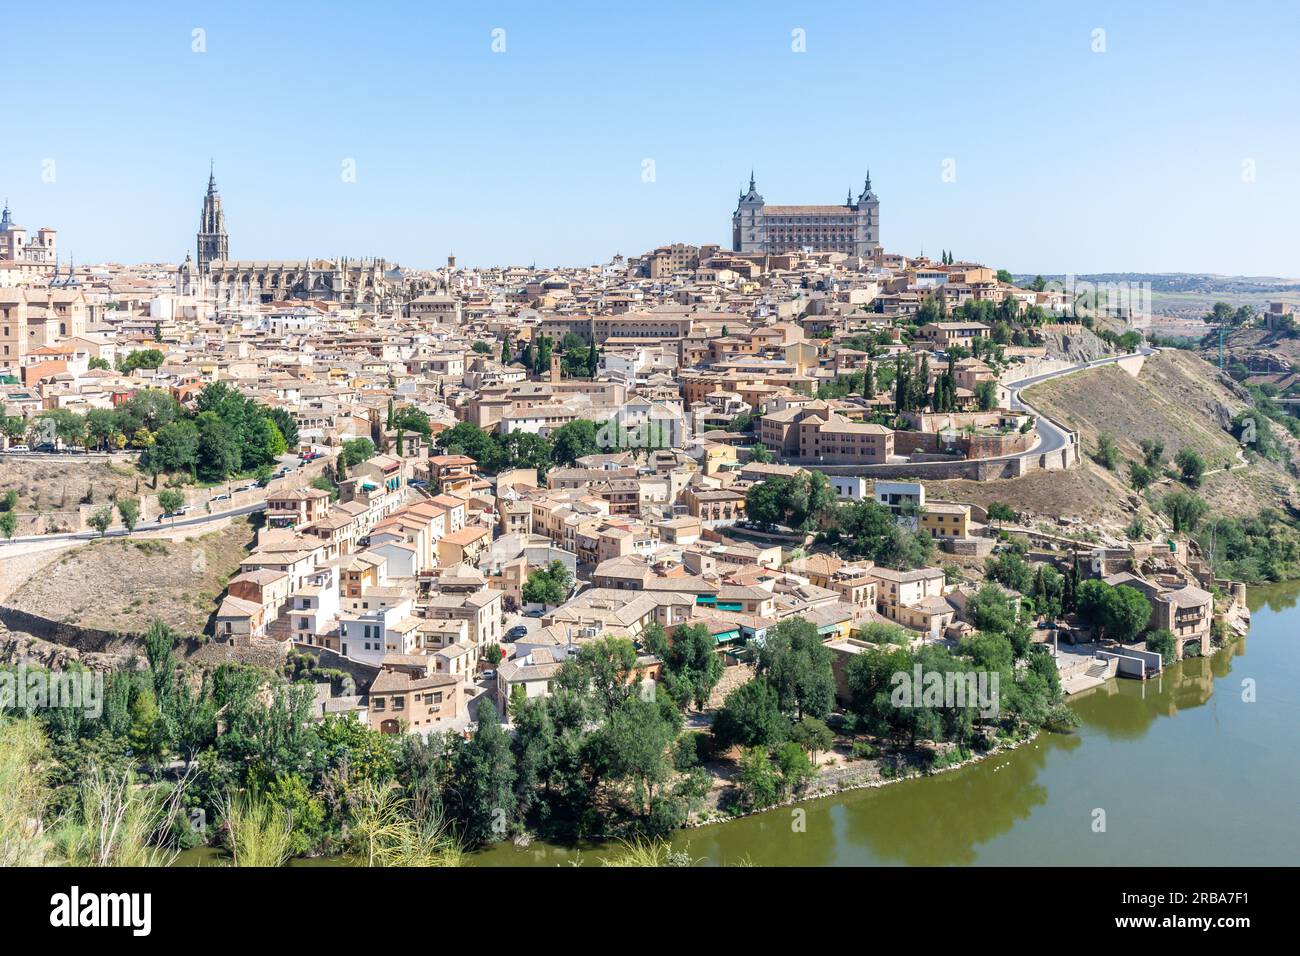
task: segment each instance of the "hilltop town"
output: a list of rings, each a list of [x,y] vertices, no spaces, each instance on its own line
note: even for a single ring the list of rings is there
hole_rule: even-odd
[[[449,736],[512,776],[465,819],[470,844],[502,837],[478,813],[509,791],[512,835],[563,817],[575,831],[609,833],[592,810],[654,830],[936,766],[1072,723],[1067,699],[1117,676],[1143,680],[1245,632],[1245,583],[1276,575],[1296,554],[1259,555],[1271,532],[1253,495],[1291,497],[1294,437],[1255,412],[1253,396],[1190,351],[1154,347],[1122,302],[1081,304],[1068,291],[944,251],[937,259],[886,252],[871,177],[841,205],[768,205],[751,178],[732,215],[732,247],[675,243],[589,267],[409,268],[381,259],[234,260],[215,173],[208,180],[194,252],[179,264],[62,266],[55,229],[24,230],[6,207],[0,237],[0,496],[0,646],[5,660],[106,669],[156,667],[161,634],[179,674],[255,668],[264,694],[301,693],[303,721],[407,739]],[[932,723],[888,704],[890,674],[917,667],[1003,674],[993,716],[936,703]],[[555,777],[520,785],[530,742],[559,729],[572,694],[593,708],[568,726],[578,740],[605,734],[600,757],[575,744],[568,773],[588,788],[581,809]],[[1147,422],[1116,428],[1124,390],[1151,389]],[[1217,552],[1200,533],[1225,520],[1244,543]],[[174,729],[135,753],[184,754]],[[1216,494],[1239,505],[1208,515]],[[608,785],[618,810],[591,796]],[[632,740],[658,747],[634,759]]]

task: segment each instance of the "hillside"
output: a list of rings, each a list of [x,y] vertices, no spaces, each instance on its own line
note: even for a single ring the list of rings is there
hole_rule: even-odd
[[[4,598],[6,605],[69,624],[117,632],[143,632],[157,616],[183,636],[202,634],[228,579],[234,575],[254,535],[247,519],[236,519],[224,528],[184,542],[137,538],[102,539],[62,553],[34,568],[28,579]]]
[[[0,494],[13,489],[19,496],[17,510],[21,512],[54,512],[75,511],[79,503],[88,497],[95,502],[109,502],[113,495],[128,496],[149,490],[148,479],[142,477],[130,461],[125,459],[111,461],[101,458],[71,458],[60,456],[25,458],[6,456],[0,459]]]
[[[1226,429],[1232,417],[1248,406],[1239,389],[1212,366],[1190,353],[1168,349],[1148,358],[1136,378],[1116,366],[1106,366],[1033,386],[1024,392],[1025,399],[1046,414],[1080,432],[1085,456],[1077,467],[1064,472],[1039,473],[1008,481],[926,483],[931,497],[985,504],[999,500],[1033,513],[1037,520],[1053,521],[1057,517],[1075,517],[1117,535],[1136,513],[1151,526],[1156,519],[1147,501],[1130,487],[1127,460],[1142,460],[1141,439],[1162,441],[1168,463],[1185,446],[1200,452],[1210,469],[1199,492],[1216,513],[1229,516],[1253,515],[1266,506],[1276,506],[1296,492],[1296,482],[1278,465],[1261,459],[1242,466],[1237,442]],[[1087,457],[1095,450],[1100,433],[1112,435],[1126,461],[1112,473]],[[1167,481],[1152,488],[1150,497],[1156,500],[1179,485]],[[1228,472],[1221,471],[1226,462],[1235,466]]]
[[[1300,333],[1283,330],[1275,330],[1253,327],[1234,330],[1226,334],[1224,340],[1225,362],[1246,360],[1252,358],[1265,358],[1282,361],[1300,367]],[[1209,362],[1217,364],[1218,352],[1217,336],[1210,336],[1199,353]]]

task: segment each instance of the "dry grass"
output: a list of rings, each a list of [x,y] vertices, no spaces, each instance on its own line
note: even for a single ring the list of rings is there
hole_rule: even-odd
[[[155,616],[184,636],[201,634],[229,578],[235,574],[254,536],[247,519],[236,519],[226,528],[183,542],[120,538],[99,540],[59,555],[57,559],[39,568],[6,601],[10,606],[72,624],[118,632],[139,632],[145,630]]]

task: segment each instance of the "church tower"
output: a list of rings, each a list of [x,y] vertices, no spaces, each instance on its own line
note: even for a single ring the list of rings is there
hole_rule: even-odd
[[[764,253],[768,251],[765,215],[765,203],[763,198],[757,191],[752,170],[748,190],[740,194],[737,207],[733,215],[733,251],[748,253]]]
[[[854,255],[871,258],[880,248],[879,233],[879,200],[872,189],[870,175],[868,170],[862,192],[858,198],[856,209],[854,236]]]
[[[228,237],[220,198],[215,185],[214,171],[210,167],[210,174],[207,192],[204,200],[199,230],[197,236],[197,265],[200,273],[207,273],[211,262],[215,260],[227,260],[229,256]]]

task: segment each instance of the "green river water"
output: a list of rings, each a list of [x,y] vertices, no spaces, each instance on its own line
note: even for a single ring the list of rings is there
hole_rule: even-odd
[[[1020,748],[950,772],[805,802],[802,830],[790,806],[721,824],[682,831],[672,842],[706,864],[726,864],[746,860],[757,865],[1288,865],[1300,860],[1300,583],[1250,589],[1253,622],[1249,636],[1210,658],[1187,660],[1147,683],[1121,679],[1070,700],[1083,722],[1073,734],[1044,734]],[[525,850],[506,844],[471,855],[474,865],[598,864],[600,846],[567,847],[535,843]],[[297,861],[297,865],[338,864],[338,859]],[[1104,833],[1094,830],[1098,811],[1104,811]],[[1244,700],[1252,681],[1255,701]]]

